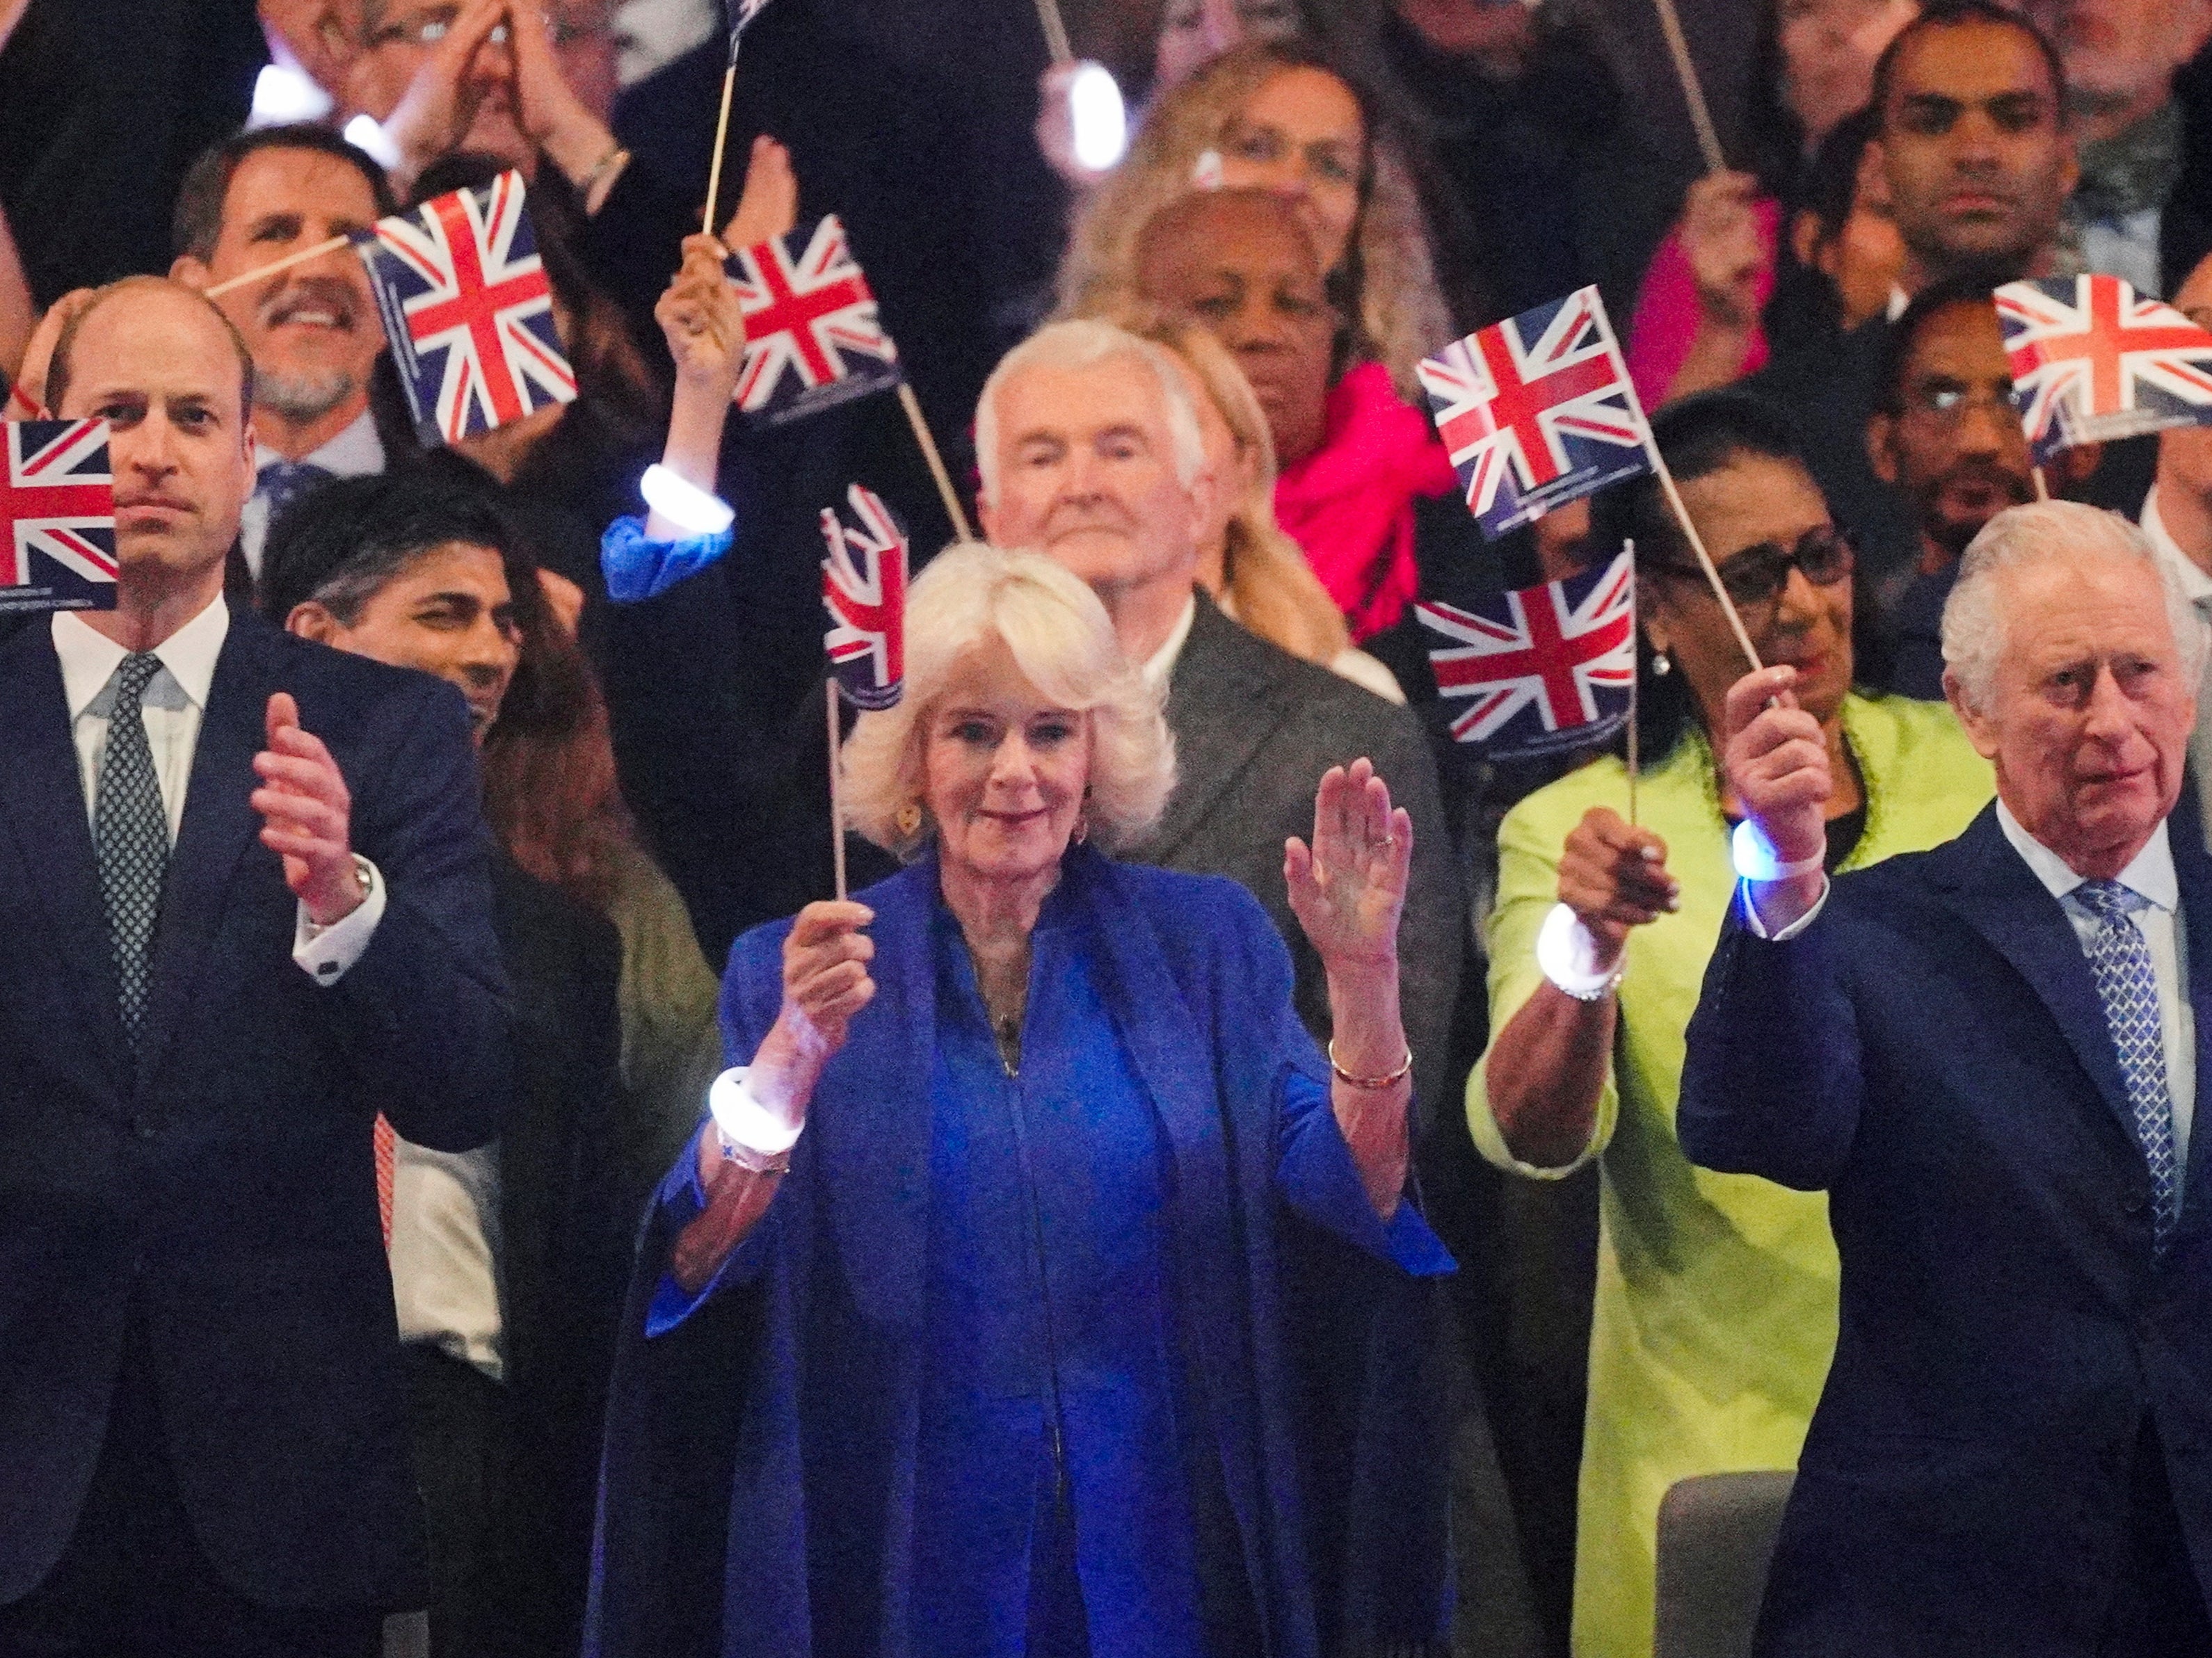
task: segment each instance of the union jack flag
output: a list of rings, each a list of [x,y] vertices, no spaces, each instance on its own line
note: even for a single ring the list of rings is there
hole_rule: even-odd
[[[440,196],[403,215],[381,220],[357,242],[419,434],[426,444],[449,443],[512,422],[550,403],[570,403],[576,395],[575,376],[560,346],[552,313],[550,289],[526,210],[524,180],[510,170],[485,187]]]
[[[1617,481],[1652,470],[1649,431],[1596,288],[1589,287],[1473,334],[1419,365],[1418,374],[1431,400],[1437,425],[1465,489],[1469,507],[1485,533],[1494,537]]]
[[[118,568],[112,478],[108,454],[109,428],[103,420],[5,422],[6,466],[0,478],[0,615],[64,610],[112,610],[116,606]]]
[[[2115,440],[2177,426],[2212,423],[2212,336],[2158,300],[2140,296],[2119,277],[2094,273],[2075,277],[2007,283],[1994,291],[2011,368],[2014,398],[2036,465],[2060,450],[2086,442]]]
[[[744,414],[774,425],[801,419],[848,399],[896,386],[902,380],[895,343],[880,325],[875,297],[848,243],[842,222],[834,215],[778,242],[765,243],[731,256],[727,268],[744,318],[748,341],[734,398]]]
[[[908,536],[894,513],[880,498],[857,483],[848,490],[857,528],[848,528],[833,508],[823,508],[820,520],[829,550],[823,563],[823,601],[833,624],[825,635],[825,647],[842,695],[858,708],[879,710],[894,706],[902,695],[904,611],[908,576]]]
[[[1457,742],[1484,744],[1494,759],[1526,757],[1592,746],[1608,738],[1630,718],[1635,681],[1633,555],[1625,550],[1603,568],[1561,581],[1500,594],[1474,612],[1431,601],[1416,605],[1422,623],[1449,643],[1430,653],[1441,695],[1472,699],[1449,727]]]

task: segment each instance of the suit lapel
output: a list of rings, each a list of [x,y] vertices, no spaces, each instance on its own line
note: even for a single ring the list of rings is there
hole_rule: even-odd
[[[179,837],[171,858],[151,961],[148,1012],[139,1056],[143,1072],[155,1066],[188,1006],[200,963],[221,922],[233,872],[261,826],[249,799],[258,780],[251,763],[264,743],[265,701],[271,690],[257,618],[235,613],[218,659],[198,740]]]
[[[49,922],[47,938],[77,982],[71,1000],[86,1016],[69,1022],[64,1040],[74,1044],[88,1028],[100,1056],[116,1077],[128,1075],[127,1049],[118,1010],[119,989],[110,946],[94,846],[59,664],[46,628],[33,622],[0,658],[0,710],[4,710],[14,753],[0,774],[0,803],[15,840],[23,873],[34,887]]]
[[[1143,851],[1146,861],[1164,862],[1207,820],[1218,797],[1232,786],[1249,761],[1280,724],[1275,680],[1264,649],[1248,636],[1202,592],[1196,595],[1196,614],[1170,680],[1167,718],[1176,743],[1178,780],[1158,826]]]
[[[2194,1096],[2201,1107],[2212,1093],[2212,857],[2208,855],[2202,830],[2177,811],[2168,823],[2180,895],[2188,982],[2186,992],[2194,1018],[2196,1070]],[[2183,1225],[2188,1225],[2212,1199],[2201,1183],[2212,1170],[2205,1144],[2212,1138],[2212,1119],[2201,1108],[2193,1111],[2189,1147],[2185,1166]]]
[[[2107,1106],[2135,1143],[2134,1121],[2117,1052],[2087,957],[2063,908],[2008,841],[1991,807],[1986,807],[1962,838],[1946,851],[1946,874],[1954,883],[1948,898],[1961,917],[2017,970],[2041,999]]]

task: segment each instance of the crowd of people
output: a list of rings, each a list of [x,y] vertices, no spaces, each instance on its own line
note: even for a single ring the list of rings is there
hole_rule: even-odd
[[[1760,1653],[2209,1655],[2212,1240],[2190,1149],[2212,950],[2212,430],[2191,426],[2032,459],[1992,291],[2013,279],[2106,273],[2212,330],[2212,0],[1741,0],[1746,83],[1716,87],[1730,164],[1691,168],[1653,137],[1686,89],[1621,60],[1619,19],[1576,0],[1194,0],[1070,9],[1081,33],[1140,11],[1145,79],[1121,161],[1087,168],[1028,0],[892,24],[853,0],[773,0],[747,26],[718,204],[707,196],[728,20],[625,88],[611,0],[137,0],[144,60],[84,88],[119,25],[78,0],[0,0],[0,387],[9,418],[106,421],[118,570],[112,610],[0,615],[0,1655],[1159,1655],[1644,1658],[1658,1632],[1662,1505],[1700,1475],[1796,1470],[1756,1637]],[[1589,284],[1605,296],[1669,479],[1633,477],[1493,539],[1476,525],[1415,370],[1457,337]],[[447,444],[411,419],[356,236],[380,218],[519,171],[577,395]],[[1460,742],[1419,612],[1596,569],[1628,547],[1637,589],[1633,732],[1540,761]],[[942,495],[896,398],[866,397],[781,425],[738,412],[747,323],[725,261],[832,212],[844,220],[951,477]],[[821,519],[858,483],[893,505],[910,540],[900,699],[856,712],[824,660]],[[270,60],[319,84],[322,116],[247,119],[254,72]],[[731,510],[709,532],[639,492],[653,463]]]

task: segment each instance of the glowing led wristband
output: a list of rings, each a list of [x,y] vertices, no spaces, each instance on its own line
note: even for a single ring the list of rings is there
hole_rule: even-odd
[[[1783,861],[1754,821],[1747,817],[1738,824],[1731,841],[1732,860],[1735,872],[1743,879],[1756,883],[1773,883],[1820,872],[1825,868],[1825,849],[1807,858],[1792,861]]]
[[[1595,1001],[1616,988],[1626,973],[1626,955],[1610,970],[1597,968],[1598,944],[1574,910],[1564,902],[1553,906],[1539,931],[1535,950],[1538,965],[1548,981],[1565,994],[1582,1001]]]
[[[709,1088],[708,1101],[725,1158],[755,1172],[782,1174],[789,1168],[789,1154],[804,1127],[803,1122],[793,1126],[769,1111],[750,1092],[745,1068],[735,1068],[721,1072]]]
[[[720,498],[690,483],[664,465],[655,464],[648,467],[641,480],[640,491],[647,506],[656,513],[695,537],[714,535],[728,528],[735,519],[732,508]]]

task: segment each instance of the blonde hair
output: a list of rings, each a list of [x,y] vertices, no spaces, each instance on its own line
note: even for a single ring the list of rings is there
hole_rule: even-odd
[[[1202,154],[1218,149],[1230,126],[1254,94],[1277,75],[1294,68],[1312,67],[1339,74],[1309,47],[1280,41],[1249,43],[1216,58],[1155,102],[1121,164],[1093,192],[1076,224],[1059,278],[1060,313],[1096,316],[1135,290],[1136,250],[1141,233],[1157,212],[1194,190],[1193,173]],[[1345,264],[1353,282],[1349,346],[1352,360],[1384,362],[1401,395],[1419,406],[1423,396],[1415,373],[1417,363],[1451,338],[1451,323],[1437,292],[1428,232],[1408,163],[1387,133],[1377,131],[1378,111],[1361,97],[1367,154],[1360,210]]]
[[[1249,460],[1250,482],[1234,501],[1226,528],[1221,598],[1226,609],[1249,631],[1305,660],[1328,667],[1352,644],[1344,617],[1294,539],[1280,528],[1273,508],[1278,463],[1265,414],[1231,352],[1211,331],[1138,301],[1118,305],[1109,319],[1130,333],[1173,352],[1202,387],[1228,428],[1240,459]],[[1225,490],[1232,481],[1217,480]]]
[[[912,809],[923,805],[923,748],[928,719],[963,665],[995,643],[1003,643],[1031,686],[1057,704],[1088,715],[1092,737],[1087,814],[1092,836],[1108,852],[1133,844],[1158,822],[1176,780],[1174,744],[1162,711],[1163,696],[1123,655],[1103,605],[1083,582],[1042,554],[958,544],[933,559],[908,590],[904,695],[890,709],[862,713],[842,750],[844,822],[872,841],[906,858],[917,853],[933,831],[925,811],[917,823]]]

